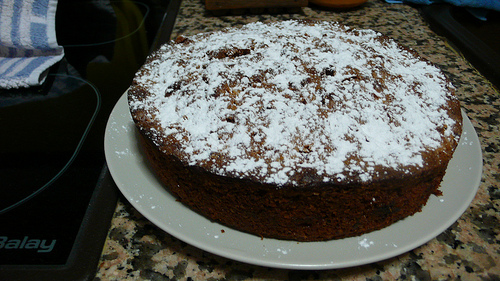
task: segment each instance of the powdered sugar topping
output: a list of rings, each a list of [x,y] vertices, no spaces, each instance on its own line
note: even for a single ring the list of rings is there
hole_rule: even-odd
[[[140,101],[130,100],[131,107],[144,109],[161,124],[163,130],[155,133],[176,138],[182,147],[184,160],[187,164],[204,166],[221,175],[234,175],[280,185],[297,184],[294,176],[304,170],[312,171],[326,181],[340,180],[347,175],[354,175],[363,181],[371,179],[377,165],[394,168],[423,165],[421,151],[438,147],[444,136],[436,128],[445,128],[444,137],[450,136],[454,122],[441,107],[451,98],[449,91],[450,85],[438,69],[407,51],[391,40],[380,40],[380,34],[367,30],[349,31],[344,27],[330,22],[306,23],[294,21],[285,21],[271,24],[253,23],[240,28],[193,36],[181,43],[162,46],[158,54],[161,58],[146,65],[135,81],[149,88],[150,95]]]

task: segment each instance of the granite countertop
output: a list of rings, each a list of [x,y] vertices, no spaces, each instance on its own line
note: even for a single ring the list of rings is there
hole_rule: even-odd
[[[500,136],[499,132],[500,116],[500,96],[497,90],[457,52],[452,49],[443,38],[435,34],[421,16],[417,8],[403,4],[388,4],[381,0],[370,0],[358,9],[339,11],[326,10],[316,7],[305,7],[295,13],[266,13],[259,15],[246,15],[238,11],[222,16],[215,16],[206,12],[202,0],[183,0],[173,32],[172,39],[179,35],[189,35],[257,21],[270,21],[288,19],[316,19],[337,21],[353,27],[373,29],[391,37],[416,51],[442,69],[456,87],[462,107],[471,121],[478,135],[483,155],[483,173],[478,192],[467,210],[451,227],[424,245],[396,257],[362,266],[331,270],[299,270],[277,269],[246,264],[209,253],[185,243],[165,232],[147,220],[122,197],[118,202],[96,274],[95,280],[262,280],[277,279],[302,280],[306,279],[331,280],[500,280],[500,274],[500,165]]]

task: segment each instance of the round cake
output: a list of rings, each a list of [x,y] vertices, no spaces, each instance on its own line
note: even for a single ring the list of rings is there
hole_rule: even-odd
[[[290,20],[265,24],[258,22],[219,31],[178,38],[152,54],[136,76],[127,93],[131,114],[140,134],[141,143],[152,167],[159,179],[178,200],[209,219],[235,229],[264,237],[302,241],[318,241],[356,236],[383,228],[420,211],[432,194],[440,195],[439,186],[461,135],[462,121],[460,106],[453,87],[440,70],[411,50],[374,31],[352,29],[334,22]]]

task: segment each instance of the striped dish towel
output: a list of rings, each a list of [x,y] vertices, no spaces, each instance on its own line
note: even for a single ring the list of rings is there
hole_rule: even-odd
[[[63,47],[57,44],[55,29],[55,17],[57,5],[57,0],[0,0],[0,88],[17,88],[41,85],[45,80],[49,68],[56,63],[61,60],[64,55],[64,51]]]

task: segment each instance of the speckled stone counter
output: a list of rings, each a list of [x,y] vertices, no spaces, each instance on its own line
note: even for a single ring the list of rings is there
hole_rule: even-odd
[[[270,21],[286,19],[316,19],[337,21],[353,27],[373,29],[394,38],[401,43],[413,49],[443,69],[457,89],[462,107],[467,114],[478,134],[483,154],[483,175],[477,195],[465,213],[452,226],[429,242],[411,251],[389,259],[361,266],[341,269],[309,271],[276,269],[250,265],[214,255],[187,244],[163,231],[147,220],[123,198],[118,203],[96,274],[95,280],[271,280],[458,280],[500,280],[500,166],[500,135],[498,131],[500,122],[500,96],[493,86],[439,36],[434,33],[425,22],[415,7],[401,4],[388,4],[380,0],[371,0],[358,9],[346,11],[329,11],[314,7],[305,7],[299,13],[283,14],[244,15],[239,11],[223,16],[215,16],[206,12],[201,0],[184,0],[181,6],[173,32],[173,38],[180,34],[188,35],[256,21]]]

